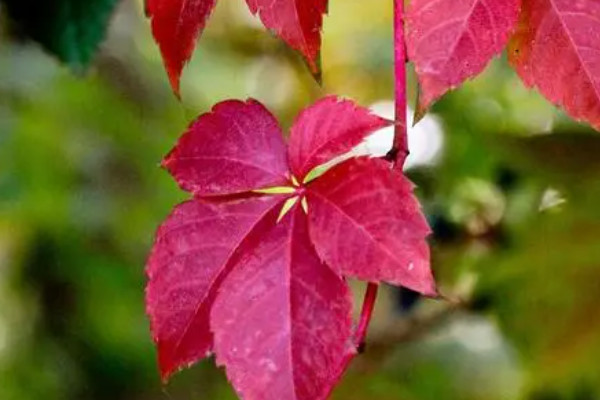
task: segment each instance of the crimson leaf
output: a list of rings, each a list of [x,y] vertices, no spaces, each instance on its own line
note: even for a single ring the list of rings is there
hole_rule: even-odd
[[[241,247],[246,236],[278,202],[276,198],[265,198],[223,203],[213,203],[201,200],[194,200],[179,205],[159,229],[154,247],[148,262],[147,273],[152,283],[147,290],[147,313],[153,317],[153,331],[158,350],[161,374],[164,380],[178,368],[203,357],[212,350],[212,334],[209,329],[209,315],[219,283],[225,273],[229,259],[237,248]]]
[[[521,78],[529,86],[537,86],[543,95],[551,101],[562,106],[573,118],[586,121],[600,130],[600,42],[598,34],[600,30],[600,2],[593,0],[528,0],[524,2],[518,30],[511,41],[510,59]]]
[[[184,189],[194,194],[195,199],[179,206],[159,229],[147,267],[148,281],[146,301],[163,380],[176,370],[201,359],[213,350],[240,396],[250,400],[276,399],[323,400],[335,384],[353,352],[350,314],[352,306],[344,276],[407,286],[428,295],[435,295],[425,238],[429,231],[407,180],[384,161],[365,158],[347,161],[308,183],[300,183],[288,174],[281,133],[272,116],[253,99],[246,102],[227,101],[215,106],[211,112],[200,116],[166,159],[165,165]],[[304,150],[294,152],[295,170],[303,173],[325,154],[332,157],[349,150],[376,127],[387,123],[348,101],[328,97],[305,110],[292,130],[290,141]],[[281,195],[269,195],[264,185],[277,185],[288,184]],[[327,129],[322,123],[334,119],[335,129]],[[339,229],[344,229],[344,239],[340,240]]]
[[[275,32],[293,48],[299,51],[305,56],[311,70],[315,74],[319,74],[319,56],[321,44],[321,37],[320,33],[322,26],[323,14],[327,13],[328,0],[245,0],[253,14],[259,14],[262,21],[267,28]]]
[[[188,62],[192,55],[197,37],[201,34],[205,26],[206,22],[216,3],[216,0],[146,0],[146,13],[152,20],[152,31],[155,39],[159,45],[172,89],[179,97],[180,83],[180,78],[184,65]]]
[[[312,400],[325,398],[335,382],[338,370],[346,353],[353,351],[350,340],[352,303],[348,287],[341,278],[319,260],[309,239],[305,215],[297,204],[294,210],[277,225],[275,213],[271,214],[269,227],[264,231],[256,246],[242,255],[232,267],[233,271],[221,288],[213,308],[211,322],[215,335],[215,348],[218,364],[226,366],[228,376],[243,399],[280,400],[285,399]]]
[[[517,21],[520,0],[413,0],[407,13],[408,36],[407,43],[409,58],[414,62],[422,92],[419,101],[419,113],[423,112],[436,100],[446,92],[481,72],[492,58],[503,50]]]
[[[289,159],[292,172],[302,181],[312,169],[334,158],[347,152],[353,147],[357,145],[371,133],[392,123],[373,114],[349,100],[340,100],[333,95],[320,100],[312,106],[300,113],[293,125],[289,143]]]
[[[159,45],[171,85],[175,93],[179,96],[180,78],[184,66],[190,59],[194,49],[196,40],[202,33],[217,0],[146,0],[146,8],[148,16],[152,19],[152,29],[154,37]],[[266,27],[275,32],[290,46],[303,54],[313,74],[319,75],[319,57],[321,42],[321,33],[323,15],[327,10],[327,0],[246,0],[252,13],[258,14]]]
[[[272,115],[258,101],[250,100],[246,102],[231,100],[217,104],[210,113],[204,115],[192,124],[173,150],[164,160],[162,165],[169,170],[183,189],[199,196],[221,195],[245,192],[268,186],[278,186],[287,184],[289,176],[285,146],[278,123]]]
[[[426,221],[420,212],[420,206],[412,194],[412,184],[400,173],[390,168],[389,163],[382,160],[358,158],[338,165],[319,178],[308,189],[308,199],[311,237],[321,258],[334,269],[346,275],[373,282],[383,281],[404,286],[431,296],[435,295],[435,287],[429,266],[429,249],[424,239],[430,232]]]

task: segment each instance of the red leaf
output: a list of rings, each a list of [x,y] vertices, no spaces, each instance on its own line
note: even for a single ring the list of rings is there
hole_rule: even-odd
[[[212,10],[216,4],[216,0],[146,0],[146,8],[148,16],[152,19],[152,29],[154,37],[160,48],[173,91],[179,98],[180,84],[180,77],[184,66],[192,56],[197,38],[201,35]],[[251,12],[259,15],[265,26],[276,33],[289,45],[303,54],[312,72],[316,75],[320,74],[319,56],[321,44],[321,32],[323,17],[327,10],[328,0],[246,0]]]
[[[152,29],[154,37],[159,45],[172,88],[179,98],[180,78],[184,66],[190,59],[194,49],[196,40],[203,30],[210,14],[217,0],[146,0],[146,8],[148,16],[152,19]]]
[[[199,196],[222,195],[240,193],[267,187],[287,185],[289,176],[286,151],[280,127],[271,113],[255,100],[244,102],[231,100],[217,104],[211,112],[200,116],[180,139],[177,145],[162,162],[183,189]]]
[[[209,313],[218,287],[226,272],[228,260],[250,232],[270,210],[274,209],[281,200],[275,196],[238,201],[215,203],[199,200],[190,201],[179,205],[158,230],[153,250],[147,265],[147,274],[149,278],[146,295],[147,312],[151,319],[151,327],[157,347],[161,374],[164,380],[174,371],[206,356],[212,349],[212,335],[209,330]]]
[[[211,322],[215,337],[215,348],[218,364],[226,366],[227,375],[242,398],[250,400],[324,400],[335,382],[343,357],[350,351],[351,325],[351,298],[345,282],[319,261],[309,240],[305,216],[298,206],[279,223],[275,224],[276,214],[271,214],[272,228],[264,233],[256,247],[249,249],[240,257],[220,291],[213,307]]]
[[[589,121],[596,129],[600,129],[600,41],[597,36],[600,31],[600,3],[596,0],[529,0],[524,2],[518,30],[511,41],[510,60],[525,83],[529,86],[536,86],[551,101],[563,107],[574,119]]]
[[[297,118],[291,130],[288,152],[292,173],[301,180],[314,168],[327,162],[336,157],[349,151],[374,131],[390,125],[392,123],[371,113],[368,109],[356,105],[353,101],[340,99],[334,96],[330,96],[322,99],[304,110]]]
[[[427,225],[412,194],[412,185],[385,161],[363,159],[344,162],[307,185],[288,182],[285,148],[272,115],[256,102],[227,101],[215,106],[212,113],[201,116],[179,142],[164,162],[182,187],[193,192],[197,199],[179,206],[159,230],[147,268],[149,279],[146,300],[163,380],[177,369],[205,357],[213,349],[236,389],[247,400],[317,400],[326,398],[353,355],[350,294],[342,273],[373,281],[381,280],[404,285],[427,294],[435,293],[428,262]],[[298,171],[303,174],[315,165],[350,149],[372,130],[388,123],[349,102],[328,98],[307,110],[294,128],[292,144]],[[245,192],[287,183],[287,196],[252,196]],[[297,202],[279,222],[281,212],[292,198]],[[305,209],[304,196],[308,197],[309,228]]]
[[[425,240],[430,231],[416,199],[412,193],[412,184],[398,172],[391,169],[389,163],[382,160],[361,158],[345,162],[333,168],[309,185],[307,191],[311,238],[320,257],[335,270],[349,276],[372,282],[382,281],[404,286],[427,295],[435,296],[436,292],[433,278],[430,271],[428,246]]]
[[[422,91],[418,107],[422,113],[436,100],[446,92],[481,72],[492,58],[503,50],[517,21],[520,0],[412,0],[407,15],[408,34],[407,43],[409,57],[414,63]]]
[[[327,11],[328,0],[246,0],[251,12],[259,15],[265,26],[276,33],[293,48],[301,52],[305,57],[313,74],[319,74],[319,56],[321,44],[321,32],[323,16]]]

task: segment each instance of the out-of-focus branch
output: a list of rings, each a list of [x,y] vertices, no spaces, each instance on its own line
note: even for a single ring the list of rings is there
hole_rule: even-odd
[[[417,340],[423,337],[431,332],[436,328],[442,325],[459,312],[469,309],[469,303],[465,301],[446,299],[442,299],[440,302],[432,307],[422,308],[411,315],[393,320],[376,335],[370,337],[363,356],[357,359],[357,363],[356,367],[360,370],[369,369],[369,365],[380,365],[381,361],[388,357],[399,344],[405,343]]]

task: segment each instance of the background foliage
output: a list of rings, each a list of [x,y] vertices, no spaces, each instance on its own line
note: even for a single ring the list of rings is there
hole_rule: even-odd
[[[160,385],[143,305],[144,265],[155,227],[183,195],[158,164],[192,117],[224,98],[257,97],[289,125],[298,110],[325,93],[337,93],[385,109],[392,96],[392,1],[332,0],[324,29],[324,87],[316,86],[300,57],[264,31],[239,0],[221,0],[182,83],[183,107],[172,95],[140,1],[123,0],[112,17],[108,38],[87,74],[78,77],[36,44],[4,33],[0,42],[0,398],[4,400],[71,399],[234,399],[222,373],[206,362],[177,376],[167,388]],[[461,303],[422,301],[410,293],[387,289],[379,302],[366,354],[358,358],[334,396],[339,399],[424,400],[600,399],[600,318],[595,308],[600,299],[600,137],[588,128],[575,124],[534,92],[527,91],[503,59],[498,59],[480,77],[445,98],[433,109],[433,117],[411,136],[413,146],[433,146],[432,130],[441,129],[443,144],[437,157],[427,158],[417,151],[410,172],[433,227],[433,265],[443,292]]]

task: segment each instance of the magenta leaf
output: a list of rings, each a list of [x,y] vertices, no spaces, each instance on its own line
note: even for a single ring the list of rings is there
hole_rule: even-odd
[[[245,252],[233,267],[233,271],[223,285],[213,307],[211,318],[218,364],[226,367],[227,375],[242,398],[266,400],[323,400],[336,382],[338,369],[345,355],[351,351],[351,318],[352,304],[348,287],[342,279],[320,262],[309,240],[305,216],[297,205],[279,224],[275,223],[276,214],[271,214],[272,228],[264,233],[257,246]]]
[[[251,12],[259,15],[265,26],[276,33],[293,48],[301,52],[305,57],[312,72],[317,75],[320,73],[319,56],[321,45],[321,32],[323,16],[327,11],[328,0],[246,0]]]
[[[384,282],[404,286],[427,295],[435,296],[436,290],[429,263],[429,250],[425,239],[430,231],[417,201],[412,192],[412,184],[384,160],[360,158],[348,161],[333,168],[307,187],[311,237],[318,254],[329,266],[345,275],[372,282]]]
[[[373,114],[369,110],[358,106],[353,101],[340,99],[334,96],[330,96],[320,100],[300,113],[293,125],[291,131],[288,151],[291,169],[298,179],[303,180],[312,169],[329,161],[337,156],[348,152],[374,131],[388,126],[392,123]]]
[[[280,127],[271,113],[255,100],[244,102],[231,100],[217,104],[211,112],[200,116],[180,139],[177,145],[165,159],[162,164],[172,174],[183,189],[199,196],[222,195],[241,193],[266,187],[287,185],[289,176],[286,150]]]
[[[491,59],[503,50],[518,19],[520,0],[412,0],[407,13],[407,24],[408,30],[407,43],[409,59],[414,62],[422,92],[418,107],[420,113],[424,112],[431,104],[449,90],[480,73]]]
[[[412,186],[399,171],[392,171],[391,164],[379,159],[357,159],[344,162],[308,183],[298,182],[289,177],[285,148],[279,128],[270,113],[254,100],[222,102],[196,121],[165,160],[164,164],[183,188],[193,193],[195,199],[179,206],[160,228],[147,267],[148,281],[146,300],[154,340],[157,344],[161,374],[165,381],[171,373],[203,358],[213,351],[240,396],[247,400],[321,400],[327,397],[356,352],[351,329],[351,297],[343,275],[375,282],[383,281],[408,287],[428,295],[435,295],[425,238],[429,231],[412,192]],[[350,149],[374,129],[389,124],[351,102],[327,98],[304,112],[293,129],[289,154],[301,179],[313,167]],[[367,318],[360,323],[360,337],[366,332]],[[283,190],[275,185],[287,185]]]
[[[203,30],[212,10],[216,4],[216,0],[146,0],[146,6],[147,14],[151,19],[153,35],[160,48],[172,88],[178,97],[180,89],[180,77],[184,66],[190,59],[194,49],[196,40]]]
[[[216,0],[146,0],[147,15],[151,18],[153,35],[160,48],[173,91],[179,96],[181,74],[185,64],[190,60],[194,50],[196,40],[202,33],[209,17],[216,4]],[[328,0],[246,0],[251,12],[259,15],[265,26],[276,33],[293,48],[303,54],[312,72],[316,75],[320,75],[319,57],[321,42],[321,32],[323,17],[327,10]]]
[[[228,261],[254,228],[281,200],[275,197],[265,197],[227,202],[214,202],[194,200],[179,205],[157,231],[155,243],[147,265],[148,284],[146,296],[147,312],[150,317],[153,335],[157,346],[162,378],[166,380],[171,373],[203,358],[212,350],[212,335],[209,329],[209,315],[217,289],[226,272]]]
[[[512,39],[509,53],[511,62],[527,86],[537,86],[543,95],[551,101],[561,106],[575,119],[587,121],[597,129],[600,129],[600,41],[597,36],[600,31],[600,2],[593,0],[529,0],[524,2],[518,30]]]

